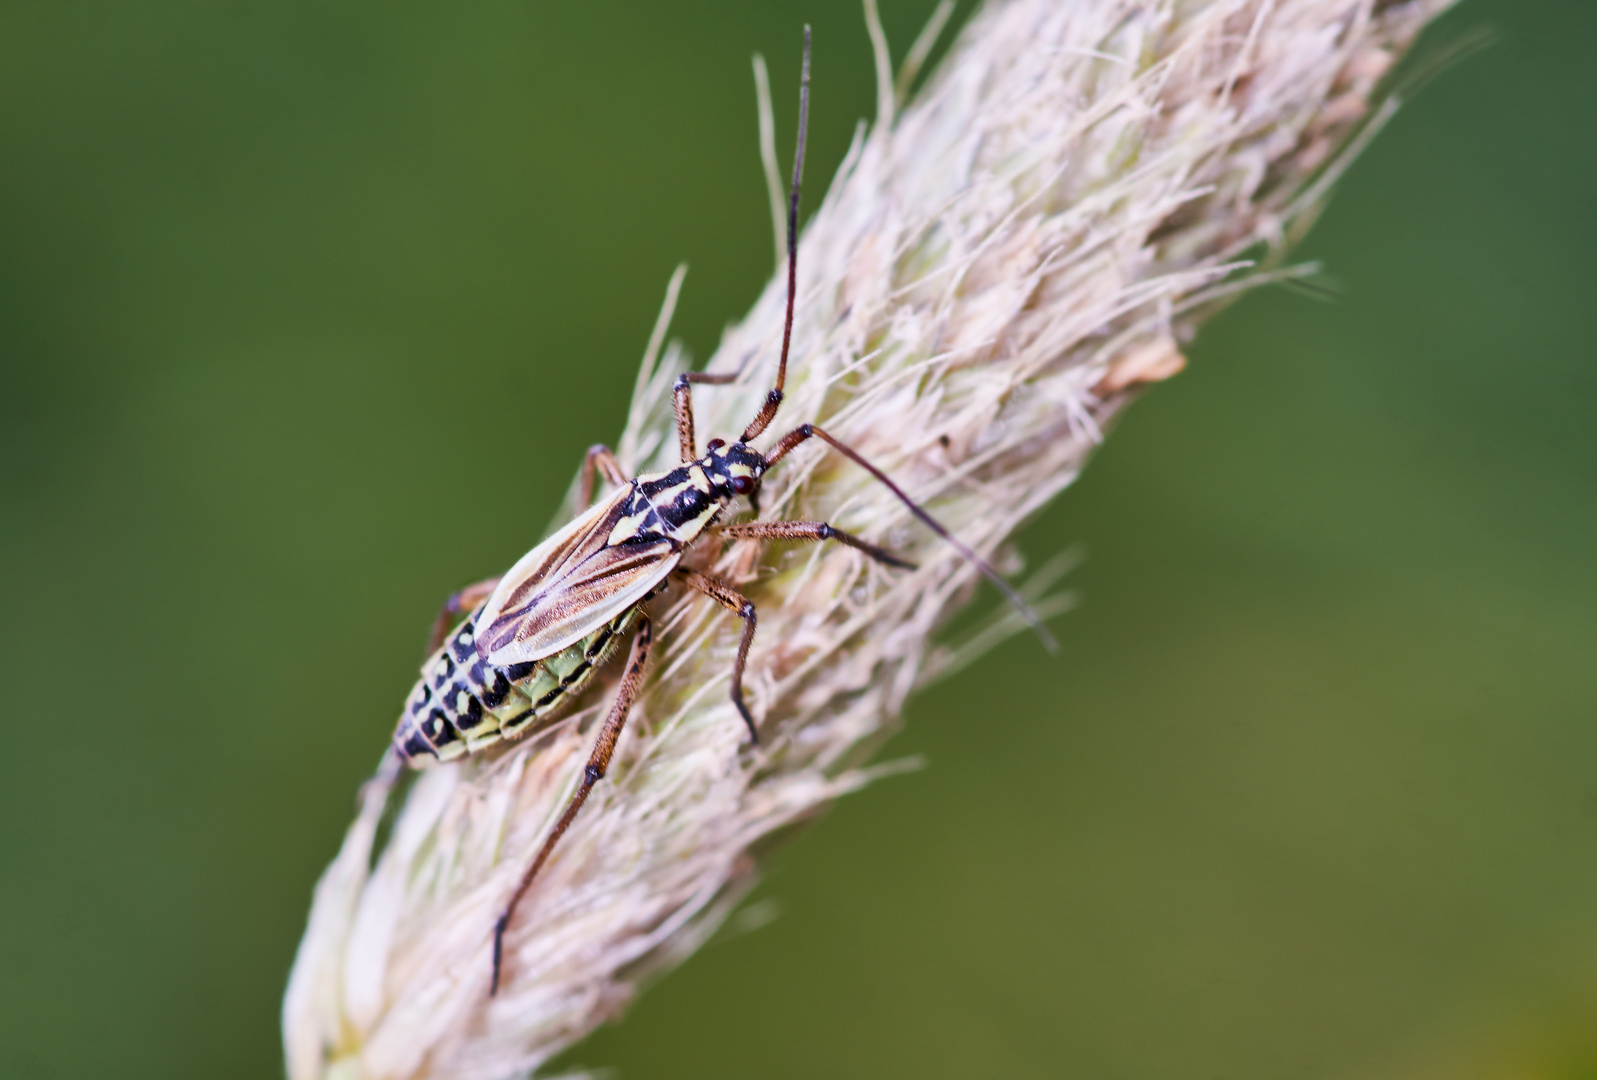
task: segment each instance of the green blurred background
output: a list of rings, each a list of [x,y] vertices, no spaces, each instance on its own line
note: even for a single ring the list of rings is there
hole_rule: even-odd
[[[931,766],[850,799],[777,859],[759,895],[772,924],[721,938],[568,1059],[639,1077],[1014,1076],[1205,1080],[1295,1077],[1597,1077],[1597,315],[1596,5],[1467,0],[1427,43],[1490,23],[1501,41],[1428,87],[1356,166],[1305,249],[1343,284],[1334,305],[1278,291],[1251,296],[1206,329],[1187,372],[1132,409],[1085,477],[1022,537],[1034,559],[1081,543],[1080,610],[1058,621],[1061,657],[1018,639],[916,703],[890,754],[925,754]],[[0,1079],[278,1077],[277,1007],[310,894],[389,731],[440,597],[509,563],[541,533],[586,444],[614,436],[670,268],[692,263],[676,329],[702,358],[758,292],[772,262],[748,54],[770,57],[784,149],[791,139],[800,22],[816,28],[811,190],[818,194],[873,100],[868,44],[853,0],[803,4],[174,0],[140,3],[10,1],[0,11],[0,678]],[[888,34],[902,56],[932,0],[883,0]]]

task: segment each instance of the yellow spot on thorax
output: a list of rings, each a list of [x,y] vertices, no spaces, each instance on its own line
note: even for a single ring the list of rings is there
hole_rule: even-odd
[[[623,543],[637,535],[651,511],[646,510],[624,518],[616,524],[607,540],[607,545],[614,546]]]

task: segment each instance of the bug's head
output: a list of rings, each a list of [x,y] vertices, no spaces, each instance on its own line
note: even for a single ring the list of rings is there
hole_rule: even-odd
[[[714,464],[714,480],[729,494],[756,498],[759,490],[761,479],[766,468],[765,458],[757,451],[748,446],[741,440],[726,445],[718,439],[711,441],[708,447],[710,457]]]

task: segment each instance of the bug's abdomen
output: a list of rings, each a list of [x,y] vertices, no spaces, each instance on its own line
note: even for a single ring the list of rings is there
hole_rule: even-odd
[[[475,641],[476,619],[481,610],[474,612],[422,666],[422,677],[413,689],[394,733],[394,745],[401,758],[415,767],[468,755],[502,739],[515,737],[555,711],[587,681],[637,617],[635,607],[571,646],[539,661],[500,667],[478,656]]]

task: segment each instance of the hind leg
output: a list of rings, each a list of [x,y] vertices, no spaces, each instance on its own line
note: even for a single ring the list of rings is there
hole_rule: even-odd
[[[490,997],[497,993],[501,974],[504,936],[515,909],[556,846],[579,812],[597,782],[604,777],[642,680],[652,638],[652,624],[647,615],[640,615],[637,630],[620,687],[599,733],[579,786],[534,859],[523,874],[505,907],[495,923],[493,942],[493,964]]]
[[[436,618],[428,640],[424,658],[430,656],[440,648],[449,631],[462,616],[475,608],[489,597],[501,579],[497,577],[492,577],[467,586],[451,594],[442,606]]]
[[[578,510],[584,510],[592,505],[596,472],[601,473],[609,484],[618,487],[626,485],[628,481],[612,451],[604,444],[594,444],[587,452],[579,475],[578,492]]]

